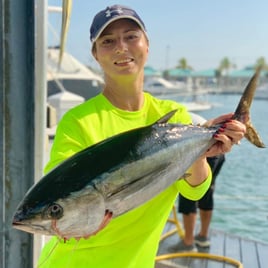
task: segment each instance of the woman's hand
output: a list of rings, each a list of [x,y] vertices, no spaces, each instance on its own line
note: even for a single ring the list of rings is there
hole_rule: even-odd
[[[214,138],[217,142],[206,152],[205,156],[208,157],[216,156],[217,155],[226,153],[231,151],[232,145],[237,144],[239,144],[241,139],[243,138],[246,132],[246,125],[236,120],[232,119],[233,113],[229,113],[231,114],[226,114],[214,119],[207,121],[204,125],[208,127],[222,123],[222,125],[218,130],[216,134],[215,132]]]

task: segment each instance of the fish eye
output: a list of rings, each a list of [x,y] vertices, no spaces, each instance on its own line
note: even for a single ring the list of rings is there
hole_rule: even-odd
[[[46,213],[47,217],[53,219],[58,219],[62,217],[63,215],[63,209],[60,205],[56,203],[52,203],[52,204],[48,206]]]

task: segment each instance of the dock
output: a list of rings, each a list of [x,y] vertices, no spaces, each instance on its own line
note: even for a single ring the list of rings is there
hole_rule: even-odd
[[[194,257],[195,253],[188,253],[193,256],[180,257],[176,258],[168,258],[156,262],[155,268],[232,268],[236,267],[243,268],[268,268],[268,243],[261,242],[248,239],[221,231],[212,229],[210,232],[210,238],[211,244],[210,248],[204,249],[198,248],[198,252]],[[158,253],[157,255],[160,256],[168,254],[171,256],[177,255],[177,254],[173,247],[180,241],[179,233],[177,232],[160,241]],[[208,253],[203,255],[220,256],[226,257],[228,259],[234,260],[234,263],[220,260],[212,260],[206,257],[198,257],[198,254],[202,256],[202,253]],[[167,222],[163,234],[176,228],[173,223]],[[180,254],[179,255],[187,255],[186,253]],[[237,266],[235,262],[238,262]],[[238,265],[240,262],[241,266]]]

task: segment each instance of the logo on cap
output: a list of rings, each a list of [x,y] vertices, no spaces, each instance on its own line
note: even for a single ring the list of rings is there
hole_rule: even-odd
[[[111,17],[112,14],[116,14],[119,15],[123,13],[124,13],[122,9],[120,7],[116,9],[111,9],[108,7],[109,8],[105,11],[106,17]]]

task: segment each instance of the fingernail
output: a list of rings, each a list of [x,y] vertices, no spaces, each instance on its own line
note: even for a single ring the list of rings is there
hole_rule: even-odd
[[[218,138],[219,136],[216,132],[213,136],[214,138]]]
[[[222,127],[217,130],[220,132],[224,132],[224,128]]]

